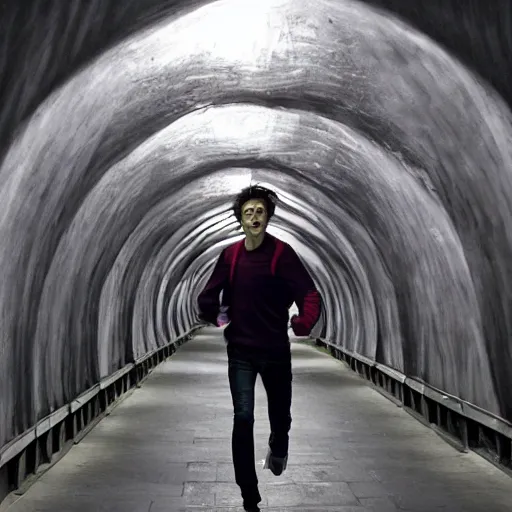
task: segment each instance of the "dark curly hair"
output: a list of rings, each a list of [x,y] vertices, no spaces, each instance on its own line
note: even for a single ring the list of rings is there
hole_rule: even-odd
[[[274,214],[278,198],[276,193],[264,187],[257,185],[244,188],[237,196],[233,205],[233,212],[238,222],[241,222],[242,213],[241,210],[243,205],[248,201],[254,199],[264,200],[267,208],[267,216],[269,221]]]

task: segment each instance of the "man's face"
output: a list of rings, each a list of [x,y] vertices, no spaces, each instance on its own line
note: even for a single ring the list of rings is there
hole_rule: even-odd
[[[243,204],[241,212],[241,221],[243,229],[246,234],[247,235],[255,237],[265,232],[267,226],[268,216],[265,201],[258,199],[252,199]]]

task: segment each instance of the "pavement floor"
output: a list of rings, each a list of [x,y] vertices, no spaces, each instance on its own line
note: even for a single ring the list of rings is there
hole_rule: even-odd
[[[256,455],[263,511],[388,512],[512,512],[512,479],[475,453],[462,454],[445,442],[435,433],[383,396],[339,361],[307,343],[292,341],[294,379],[290,449],[287,469],[279,478],[263,468],[269,432],[265,391],[258,377],[256,393],[255,428]],[[78,444],[44,474],[16,501],[6,509],[10,512],[118,512],[243,511],[240,493],[234,481],[231,452],[232,405],[227,376],[227,356],[221,330],[206,327],[166,361],[156,368],[140,388],[134,390]]]

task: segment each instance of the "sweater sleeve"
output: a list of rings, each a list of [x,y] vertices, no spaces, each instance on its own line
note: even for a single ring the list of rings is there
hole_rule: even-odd
[[[216,263],[213,271],[209,279],[204,288],[199,295],[197,300],[199,311],[199,318],[204,321],[217,326],[217,318],[220,308],[220,292],[225,288],[228,283],[229,277],[229,265],[226,256],[226,249],[220,255]]]
[[[321,309],[321,297],[309,273],[296,253],[291,246],[286,245],[279,262],[279,273],[286,281],[293,293],[294,300],[297,305],[300,314],[291,319],[292,329],[297,336],[308,336],[320,317]]]

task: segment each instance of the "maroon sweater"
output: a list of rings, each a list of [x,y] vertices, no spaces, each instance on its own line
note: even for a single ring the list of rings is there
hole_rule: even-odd
[[[230,285],[230,271],[235,245],[230,246],[223,250],[208,282],[198,298],[198,303],[201,319],[216,326],[220,305],[219,294],[223,290],[223,305],[227,305],[230,322],[224,333],[228,342],[236,344],[271,350],[289,349],[288,329],[289,309],[295,301],[299,310],[299,316],[292,319],[292,327],[296,335],[304,336],[309,334],[318,320],[320,313],[320,296],[311,277],[293,249],[286,242],[278,259],[274,276],[271,272],[271,264],[275,249],[276,239],[267,233],[263,242],[258,248],[248,252],[243,244],[238,256],[232,283]]]

